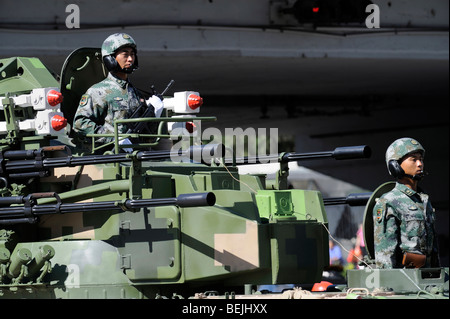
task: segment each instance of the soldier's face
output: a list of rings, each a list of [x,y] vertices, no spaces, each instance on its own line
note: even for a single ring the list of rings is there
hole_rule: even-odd
[[[422,154],[419,152],[415,153],[413,153],[404,158],[400,165],[402,167],[406,174],[413,175],[423,173],[424,165]]]
[[[124,47],[126,48],[119,49],[117,53],[116,54],[115,58],[121,68],[124,69],[132,67],[135,61],[135,54],[134,50],[130,47]]]

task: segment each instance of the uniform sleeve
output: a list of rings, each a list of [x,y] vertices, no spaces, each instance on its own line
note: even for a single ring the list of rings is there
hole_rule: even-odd
[[[376,204],[373,209],[374,227],[374,238],[375,258],[376,264],[378,268],[394,268],[399,267],[401,260],[400,261],[398,255],[400,232],[399,223],[395,213],[394,209],[381,199]]]
[[[73,127],[75,132],[76,132],[84,138],[87,134],[102,133],[102,127],[104,119],[104,114],[103,116],[105,106],[95,102],[91,96],[88,92],[81,97],[79,105],[76,113],[74,119],[74,123]]]

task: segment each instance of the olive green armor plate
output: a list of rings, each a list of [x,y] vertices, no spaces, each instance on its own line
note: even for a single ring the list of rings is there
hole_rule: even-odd
[[[364,240],[368,254],[371,259],[375,259],[374,246],[374,234],[373,213],[373,209],[376,203],[376,200],[386,193],[390,191],[394,188],[396,183],[391,181],[381,185],[373,192],[366,205],[364,213],[363,225],[364,233]]]

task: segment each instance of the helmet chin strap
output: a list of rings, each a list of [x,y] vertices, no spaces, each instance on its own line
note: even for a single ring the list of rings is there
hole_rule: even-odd
[[[408,177],[412,179],[412,180],[419,181],[423,179],[424,177],[425,176],[429,174],[426,172],[422,172],[424,173],[414,174],[416,175],[405,174],[402,176],[407,177]]]
[[[132,73],[137,69],[139,68],[134,65],[130,66],[132,67],[126,68],[121,68],[118,64],[116,68],[114,71],[111,72],[115,73],[119,73],[130,74]]]
[[[125,74],[130,74],[134,72],[134,71],[138,69],[138,67],[137,67],[133,64],[131,67],[127,68],[119,68],[121,69],[117,72],[127,73]]]

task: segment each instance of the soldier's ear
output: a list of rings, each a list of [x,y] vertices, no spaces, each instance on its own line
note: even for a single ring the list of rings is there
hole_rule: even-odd
[[[136,53],[135,56],[135,60],[133,66],[133,70],[137,70],[139,67],[138,61],[138,57]]]
[[[103,62],[106,68],[111,72],[112,72],[116,71],[119,66],[114,56],[110,55],[108,55],[103,57]]]
[[[400,178],[404,176],[405,174],[404,170],[402,168],[397,160],[390,160],[388,163],[388,168],[390,175],[394,177],[395,178]]]

